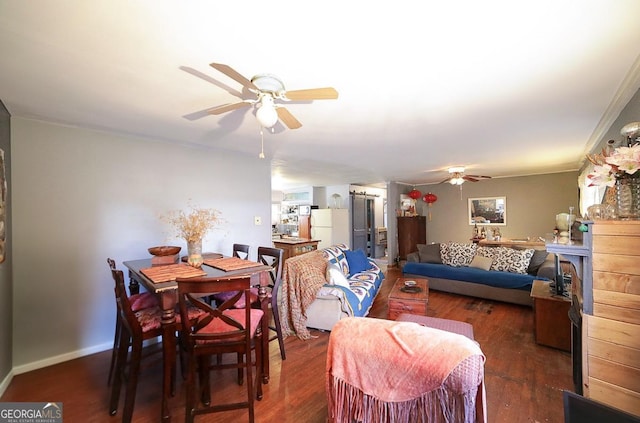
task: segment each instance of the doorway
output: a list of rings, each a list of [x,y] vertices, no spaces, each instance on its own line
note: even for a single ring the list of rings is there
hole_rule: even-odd
[[[353,250],[360,249],[365,252],[367,257],[375,257],[376,253],[375,248],[375,196],[369,195],[365,193],[350,193],[352,216],[352,242]]]

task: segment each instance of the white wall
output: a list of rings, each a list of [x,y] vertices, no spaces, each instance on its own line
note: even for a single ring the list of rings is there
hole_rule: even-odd
[[[194,147],[178,146],[162,142],[15,118],[12,122],[13,234],[14,310],[13,364],[16,374],[88,353],[110,348],[113,337],[115,306],[112,280],[106,264],[106,257],[113,257],[120,268],[122,261],[149,257],[147,247],[169,243],[186,247],[185,242],[170,235],[172,230],[159,220],[157,216],[170,210],[187,208],[189,201],[198,206],[218,208],[227,222],[222,230],[213,232],[205,239],[203,250],[230,254],[232,242],[251,244],[253,260],[258,245],[271,245],[269,221],[271,210],[270,163],[266,160]],[[262,216],[263,225],[254,227],[253,216]]]

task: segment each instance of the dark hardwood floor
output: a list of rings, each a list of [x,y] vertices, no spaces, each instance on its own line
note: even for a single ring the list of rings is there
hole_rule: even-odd
[[[563,422],[562,389],[572,390],[571,358],[569,353],[537,345],[534,340],[533,311],[526,307],[432,291],[429,299],[428,316],[464,321],[473,325],[476,339],[486,356],[485,373],[488,422]],[[329,333],[311,331],[316,338],[303,342],[292,336],[286,339],[286,361],[280,359],[277,343],[272,341],[270,348],[271,366],[271,380],[264,388],[264,398],[256,404],[256,422],[325,423],[327,418],[325,394],[325,362]],[[106,383],[110,357],[110,350],[100,353],[15,376],[0,401],[63,402],[64,422],[115,422],[121,419],[122,398],[118,415],[112,418],[108,413],[108,388]],[[159,360],[142,370],[134,414],[134,422],[158,422],[160,414],[161,366]],[[219,382],[215,383],[213,399],[243,396],[246,388],[236,385],[234,370],[219,374]],[[400,273],[398,269],[390,269],[369,316],[386,319],[388,291]],[[245,410],[198,417],[195,421],[218,422],[247,421]],[[176,395],[172,401],[173,422],[184,421],[184,388],[179,377]]]

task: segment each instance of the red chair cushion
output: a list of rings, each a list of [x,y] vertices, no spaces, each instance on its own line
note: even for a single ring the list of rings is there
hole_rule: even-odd
[[[148,332],[148,331],[160,328],[162,323],[162,311],[159,307],[155,306],[136,311],[135,314],[138,321],[139,322],[143,332]],[[195,320],[206,312],[192,306],[188,308],[188,315],[190,320]],[[175,311],[176,323],[178,326],[181,322],[181,317],[178,307]]]
[[[237,292],[231,291],[227,291],[229,292],[224,292],[213,294],[213,298],[219,303],[226,301],[233,297]],[[250,305],[258,301],[258,288],[250,288]],[[245,308],[245,302],[246,300],[244,294],[234,305],[235,308]]]
[[[219,334],[227,332],[236,331],[237,329],[218,318],[212,320],[209,324],[198,331],[198,333],[204,333]],[[255,334],[258,327],[260,325],[263,314],[262,310],[256,309],[250,309],[251,317],[251,325],[250,332],[252,339]],[[241,323],[242,324],[245,318],[245,309],[230,309],[223,311],[223,314],[228,316]],[[198,343],[206,343],[206,341],[199,340]]]
[[[147,332],[161,327],[161,323],[162,311],[159,307],[152,307],[150,308],[146,308],[135,312],[136,317],[141,327],[143,332]]]
[[[129,296],[129,303],[130,301],[132,311],[135,312],[142,310],[142,309],[154,307],[159,305],[158,299],[156,295],[148,292],[140,293]]]
[[[188,318],[192,321],[196,319],[202,315],[207,313],[202,310],[194,306],[190,306],[187,308],[188,314]],[[178,306],[177,306],[175,311],[176,315],[176,323],[181,323],[181,316],[180,311]]]

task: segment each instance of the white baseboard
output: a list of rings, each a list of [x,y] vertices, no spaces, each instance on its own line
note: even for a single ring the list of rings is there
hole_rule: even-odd
[[[14,367],[13,368],[13,374],[17,375],[53,365],[88,355],[112,349],[113,345],[111,342],[87,348],[51,357],[41,360]]]
[[[111,342],[102,344],[48,358],[14,367],[0,384],[0,396],[2,396],[10,384],[14,376],[71,360],[78,358],[112,349],[113,345]],[[161,342],[161,338],[154,338],[144,342],[144,346]]]
[[[0,397],[2,396],[11,382],[13,378],[14,374],[13,371],[10,371],[0,385]]]

